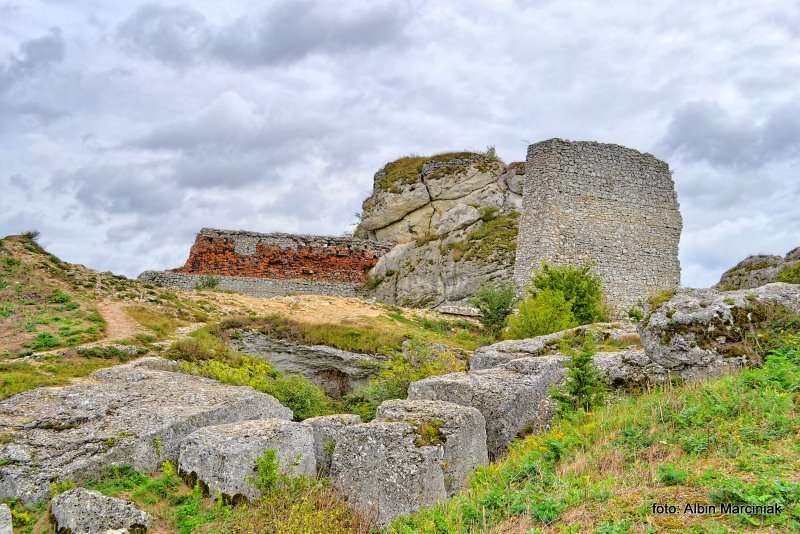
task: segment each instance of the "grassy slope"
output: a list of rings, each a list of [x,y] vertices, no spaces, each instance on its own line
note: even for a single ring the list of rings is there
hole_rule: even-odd
[[[745,530],[780,532],[800,530],[800,420],[797,411],[800,406],[800,335],[788,336],[781,348],[770,353],[763,368],[749,369],[737,375],[628,397],[610,406],[557,422],[549,433],[528,437],[514,446],[507,459],[475,472],[468,491],[442,505],[394,523],[393,532],[593,532],[612,533],[635,532],[737,532]],[[686,503],[781,504],[784,512],[774,515],[720,514],[703,515],[683,513]],[[677,504],[680,513],[660,515],[652,513],[652,503]]]

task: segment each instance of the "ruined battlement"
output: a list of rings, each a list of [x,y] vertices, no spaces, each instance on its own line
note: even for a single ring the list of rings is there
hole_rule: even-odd
[[[618,315],[659,290],[677,287],[681,281],[678,250],[682,221],[669,165],[651,155],[618,145],[593,142],[574,142],[561,139],[551,139],[528,146],[522,210],[514,274],[515,283],[521,288],[530,281],[532,271],[543,262],[554,264],[578,264],[591,263],[603,282],[609,306]]]
[[[380,257],[390,250],[392,244],[369,240],[338,237],[276,233],[262,233],[204,228],[198,234],[185,264],[175,271],[183,273],[262,278],[284,280],[309,280],[329,282],[360,284],[366,280],[366,274],[377,262]]]

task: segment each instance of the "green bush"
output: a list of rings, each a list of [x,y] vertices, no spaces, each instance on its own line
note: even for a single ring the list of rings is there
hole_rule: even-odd
[[[577,326],[577,321],[572,311],[572,307],[560,290],[544,289],[530,296],[518,304],[517,312],[508,317],[508,325],[504,333],[505,339],[523,339],[551,333]]]
[[[565,384],[558,388],[554,388],[551,392],[551,396],[558,404],[558,411],[562,414],[574,412],[581,409],[588,412],[594,407],[599,406],[604,400],[607,388],[607,382],[604,375],[598,370],[593,361],[595,350],[594,344],[589,336],[580,351],[574,351],[570,356]]]
[[[513,310],[513,308],[517,300],[515,289],[512,284],[506,282],[495,284],[484,284],[469,302],[481,312],[480,323],[495,337],[499,337],[507,318]]]
[[[681,485],[685,484],[688,476],[687,471],[678,469],[672,464],[664,464],[659,466],[658,467],[658,478],[661,483],[668,486]]]
[[[276,454],[274,450],[268,448],[260,457],[256,459],[256,474],[254,478],[254,485],[262,494],[266,494],[274,490],[279,480],[278,462]]]
[[[465,370],[465,362],[459,358],[456,352],[433,350],[429,344],[420,341],[412,340],[402,353],[397,353],[384,363],[382,369],[377,376],[372,379],[368,385],[353,392],[345,400],[346,411],[360,415],[363,420],[368,421],[374,418],[377,407],[385,400],[406,398],[408,387],[411,382],[423,379],[430,376]]]
[[[591,273],[591,265],[575,266],[566,265],[562,266],[553,266],[543,263],[541,270],[534,275],[532,282],[532,288],[540,290],[548,289],[561,291],[566,301],[571,304],[571,310],[578,324],[586,324],[603,321],[606,317],[603,300],[604,298],[602,284],[599,277]]]
[[[781,270],[778,275],[777,280],[781,282],[796,284],[800,284],[800,262],[790,265],[784,266]]]
[[[204,289],[214,289],[218,287],[221,281],[219,276],[211,275],[203,275],[198,281],[195,285],[195,289],[201,290]]]

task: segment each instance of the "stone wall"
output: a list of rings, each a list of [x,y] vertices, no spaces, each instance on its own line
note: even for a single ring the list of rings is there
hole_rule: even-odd
[[[552,139],[529,146],[514,278],[520,288],[529,282],[532,272],[544,261],[554,264],[577,264],[591,262],[604,284],[609,305],[615,314],[621,315],[638,301],[657,291],[678,286],[680,279],[678,248],[682,222],[669,166],[651,155],[617,145]]]
[[[265,278],[220,276],[218,289],[236,292],[257,297],[270,297],[294,294],[313,294],[349,297],[356,296],[356,289],[359,284],[351,283],[321,282],[309,280],[263,279]],[[145,271],[137,277],[143,282],[163,287],[168,287],[180,289],[194,289],[201,280],[208,275],[204,275],[171,271]]]
[[[380,257],[390,250],[391,244],[371,240],[278,233],[263,234],[253,232],[220,230],[204,228],[197,236],[187,262],[176,271],[185,273],[262,278],[277,280],[306,280],[342,284],[360,284],[366,281],[366,274],[377,262]]]

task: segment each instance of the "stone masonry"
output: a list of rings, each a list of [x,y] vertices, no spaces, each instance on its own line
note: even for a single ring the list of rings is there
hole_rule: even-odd
[[[345,296],[354,296],[356,288],[366,281],[367,273],[390,248],[391,244],[373,240],[338,237],[222,230],[204,228],[198,234],[185,264],[180,268],[168,271],[146,271],[139,276],[140,280],[163,286],[193,289],[204,276],[211,275],[219,277],[219,288],[262,297],[299,293],[309,293]]]
[[[529,146],[514,277],[516,285],[521,289],[529,282],[533,271],[544,262],[570,265],[591,263],[603,282],[609,306],[614,314],[622,315],[640,300],[660,290],[675,287],[681,282],[678,249],[682,223],[671,173],[667,164],[650,155],[618,145],[550,139]]]

